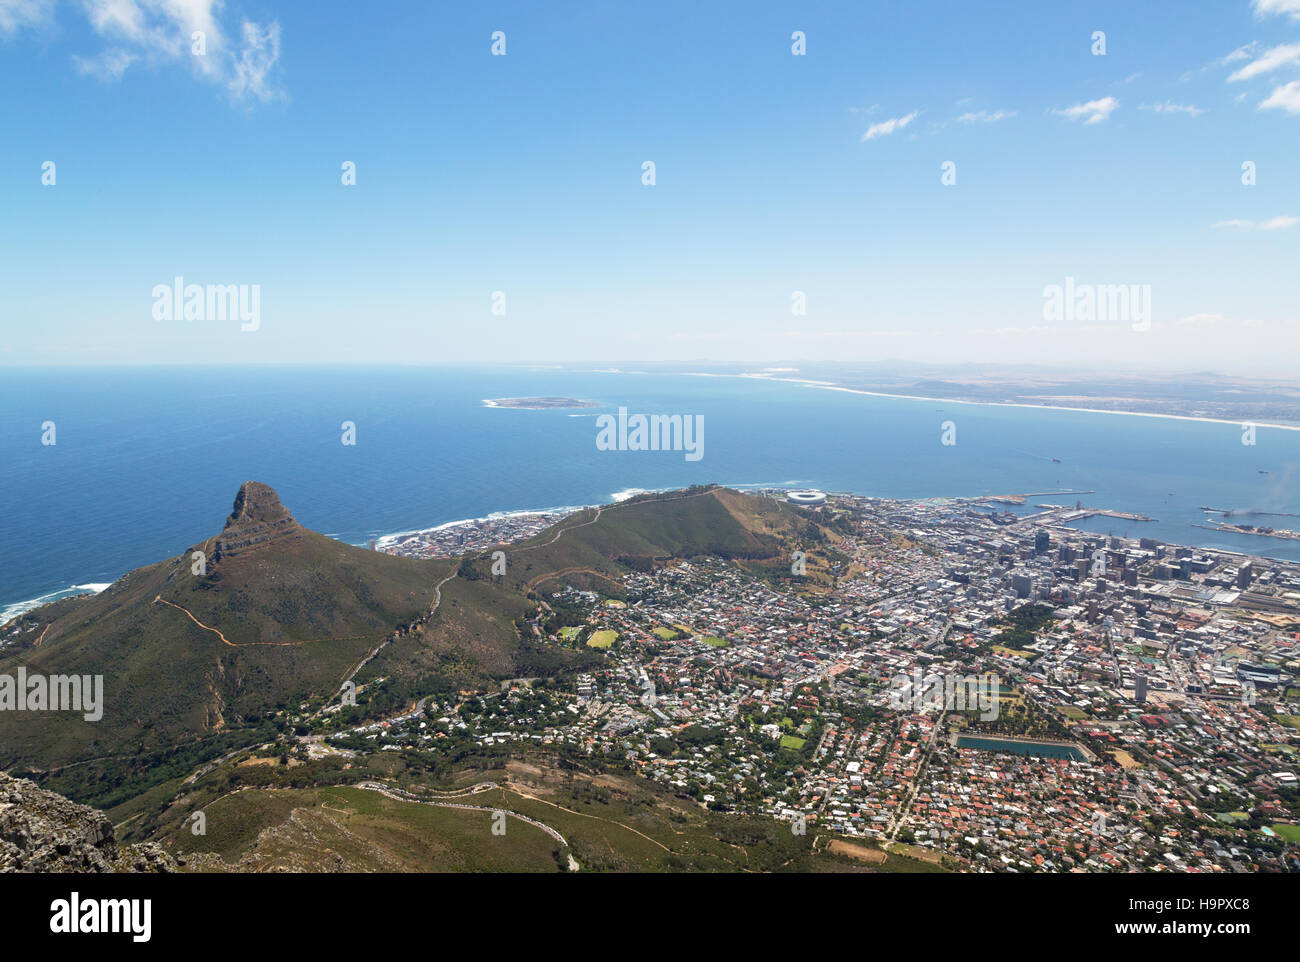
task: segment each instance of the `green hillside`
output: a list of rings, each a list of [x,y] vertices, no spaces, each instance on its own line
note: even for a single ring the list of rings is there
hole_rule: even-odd
[[[171,758],[185,766],[256,735],[269,733],[270,715],[311,697],[327,698],[367,653],[395,631],[423,615],[432,603],[435,582],[448,572],[448,564],[398,558],[345,545],[297,526],[268,487],[248,483],[241,488],[244,516],[232,514],[221,534],[195,545],[179,556],[132,572],[92,599],[67,601],[35,611],[18,651],[0,661],[0,673],[86,674],[103,676],[103,718],[91,723],[75,712],[0,712],[0,768],[31,774],[72,797],[102,798],[115,784],[153,774]],[[192,574],[194,550],[208,556],[206,575]]]
[[[579,513],[521,544],[507,546],[507,575],[493,579],[489,553],[461,559],[413,560],[351,547],[300,527],[265,484],[244,483],[222,531],[166,561],[131,572],[94,598],[69,600],[37,610],[25,619],[17,648],[0,661],[0,672],[103,675],[104,717],[94,723],[73,712],[0,712],[0,766],[79,800],[110,806],[241,747],[271,740],[304,711],[314,711],[335,698],[343,681],[354,676],[370,714],[406,706],[430,692],[484,688],[502,678],[551,674],[600,662],[599,652],[564,650],[537,637],[527,624],[551,591],[570,584],[618,596],[624,573],[678,558],[715,555],[758,568],[788,566],[790,549],[828,543],[828,534],[799,510],[779,502],[712,487],[649,496]],[[194,574],[194,552],[203,552],[207,569]],[[365,686],[382,675],[384,686],[366,691]]]

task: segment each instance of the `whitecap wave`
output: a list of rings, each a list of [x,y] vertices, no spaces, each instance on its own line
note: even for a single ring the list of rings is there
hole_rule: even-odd
[[[652,493],[651,489],[633,488],[629,488],[614,492],[611,496],[612,502],[619,503],[640,495]]]
[[[433,532],[439,532],[458,527],[511,518],[544,515],[566,516],[586,509],[592,506],[560,506],[540,509],[524,509],[494,512],[485,516],[451,521],[432,526],[384,535],[375,539],[376,549],[381,549],[411,536]]]
[[[18,617],[43,606],[68,597],[87,594],[97,594],[109,587],[111,583],[90,583],[57,590],[38,597],[8,604],[0,607],[0,627]]]

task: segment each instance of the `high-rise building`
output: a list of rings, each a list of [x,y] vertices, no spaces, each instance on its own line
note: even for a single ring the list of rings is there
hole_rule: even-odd
[[[1241,589],[1249,588],[1253,575],[1253,568],[1251,562],[1246,562],[1239,567],[1236,578],[1236,586]]]
[[[1147,676],[1143,673],[1137,673],[1135,679],[1135,701],[1139,704],[1144,704],[1147,697],[1148,681]]]
[[[1050,548],[1050,537],[1049,532],[1045,529],[1040,529],[1036,532],[1035,539],[1035,553],[1040,555],[1048,552]]]

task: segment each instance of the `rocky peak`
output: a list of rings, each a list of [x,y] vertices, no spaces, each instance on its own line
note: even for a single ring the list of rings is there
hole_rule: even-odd
[[[40,788],[35,783],[0,773],[0,872],[174,872],[179,864],[160,847],[151,843],[134,846],[119,845],[112,822],[101,812]]]
[[[253,547],[284,539],[301,531],[296,521],[283,505],[275,491],[268,485],[248,480],[242,484],[236,496],[232,511],[217,542],[214,557],[214,562]]]
[[[292,522],[293,518],[281,502],[276,492],[268,485],[253,481],[246,481],[241,485],[234,502],[232,513],[228,517],[225,524],[225,532],[235,528],[287,521]]]

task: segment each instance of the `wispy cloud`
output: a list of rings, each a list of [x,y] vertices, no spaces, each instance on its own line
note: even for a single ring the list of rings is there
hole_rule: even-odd
[[[1285,15],[1294,20],[1300,20],[1300,0],[1253,0],[1252,6],[1257,16],[1261,17],[1271,15]]]
[[[222,87],[235,102],[266,102],[284,97],[274,77],[280,54],[280,28],[278,22],[259,23],[240,19],[234,41],[221,19],[223,0],[84,0],[67,6],[85,17],[94,36],[105,44],[99,52],[72,55],[75,71],[111,84],[135,68],[186,67],[194,76]],[[49,20],[55,0],[0,0],[0,35],[14,34],[21,27],[37,26]]]
[[[1284,215],[1280,215],[1267,220],[1259,221],[1248,219],[1233,219],[1216,222],[1210,226],[1217,229],[1230,229],[1240,231],[1270,231],[1287,229],[1300,222],[1300,218]]]
[[[1244,60],[1251,59],[1258,46],[1258,41],[1252,41],[1251,43],[1241,46],[1214,63],[1221,66]]]
[[[1016,111],[1000,110],[993,111],[982,111],[964,113],[957,118],[957,122],[965,124],[986,123],[991,123],[1016,116]]]
[[[24,27],[34,27],[47,22],[54,7],[54,0],[0,0],[0,35],[9,35]]]
[[[1258,109],[1280,109],[1290,114],[1300,114],[1300,81],[1293,81],[1287,84],[1276,87],[1266,99],[1260,103]]]
[[[234,63],[233,74],[229,84],[231,92],[237,99],[254,98],[264,103],[279,97],[280,93],[270,76],[280,56],[280,24],[274,21],[264,26],[246,20],[241,25],[242,44],[238,60]]]
[[[1265,51],[1245,66],[1240,68],[1229,76],[1228,81],[1233,82],[1248,80],[1284,67],[1300,64],[1300,43],[1277,45]]]
[[[1177,104],[1167,101],[1163,103],[1157,103],[1149,105],[1142,105],[1139,109],[1162,113],[1182,113],[1195,118],[1206,111],[1202,108],[1190,105]]]
[[[109,82],[119,80],[128,68],[137,58],[124,50],[114,49],[102,53],[96,57],[86,58],[74,55],[73,59],[74,65],[79,73]]]
[[[1100,123],[1108,119],[1112,112],[1118,108],[1119,102],[1116,98],[1109,96],[1065,108],[1052,110],[1052,113],[1074,120],[1083,119],[1085,124],[1090,125]]]
[[[859,142],[866,142],[880,137],[889,135],[909,125],[920,113],[915,110],[909,114],[901,117],[888,119],[878,123],[872,124],[862,136]]]

